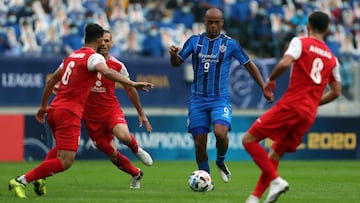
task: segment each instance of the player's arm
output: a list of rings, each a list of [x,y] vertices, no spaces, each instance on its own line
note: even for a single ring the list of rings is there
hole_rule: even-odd
[[[170,62],[172,66],[177,67],[183,63],[183,60],[177,55],[179,54],[177,54],[180,49],[180,48],[173,45],[171,47],[170,45],[168,52],[170,56]]]
[[[328,103],[334,100],[340,96],[341,94],[341,83],[340,70],[339,72],[340,66],[337,60],[337,62],[335,69],[334,67],[331,77],[330,75],[330,80],[329,84],[330,90],[325,93],[322,97],[319,103],[319,105],[323,105]]]
[[[139,126],[142,127],[143,123],[144,123],[148,132],[151,132],[152,128],[151,125],[144,112],[141,104],[139,95],[136,88],[130,86],[124,85],[123,84],[124,89],[133,105],[137,111],[138,115],[139,122]],[[122,63],[121,65],[120,74],[127,78],[130,78],[126,66]]]
[[[282,59],[280,60],[271,73],[265,85],[264,91],[264,95],[266,95],[271,98],[269,99],[270,103],[274,101],[274,97],[273,93],[275,90],[276,85],[275,80],[283,74],[291,65],[294,60],[294,59],[292,56],[288,55],[284,55]]]
[[[147,92],[154,86],[152,83],[146,82],[137,82],[130,80],[127,78],[123,76],[116,71],[108,67],[105,62],[99,62],[101,63],[97,63],[94,67],[95,70],[99,72],[105,77],[111,80],[116,82],[120,82],[122,84],[131,86],[137,88],[135,89],[140,89],[143,91]]]
[[[302,43],[300,39],[301,38],[295,37],[290,41],[290,43],[286,51],[283,56],[280,60],[276,65],[272,72],[271,72],[267,82],[266,81],[265,88],[265,94],[273,95],[273,90],[274,92],[276,86],[275,84],[275,80],[283,74],[287,69],[291,67],[292,63],[296,60],[300,58],[302,51]],[[274,97],[272,95],[272,101],[273,101]]]
[[[269,77],[269,81],[274,81],[280,76],[289,68],[290,68],[292,63],[294,59],[292,56],[288,55],[284,55],[282,58],[275,67],[271,73]]]
[[[61,78],[61,74],[62,66],[61,64],[55,71],[47,82],[43,91],[42,99],[41,102],[39,110],[37,112],[36,116],[36,120],[41,123],[44,123],[44,116],[47,111],[48,105],[48,101],[52,93],[55,86],[60,80]]]
[[[254,62],[250,61],[248,63],[244,64],[245,67],[252,77],[257,83],[263,91],[264,87],[264,81],[260,73],[258,68],[257,67]]]
[[[329,83],[330,90],[325,93],[322,97],[319,103],[319,105],[323,105],[328,103],[334,100],[340,96],[341,92],[341,83],[336,81],[336,82]]]
[[[268,79],[270,81],[274,81],[280,76],[289,68],[290,68],[292,64],[295,60],[299,59],[302,52],[302,43],[300,39],[301,38],[295,37],[290,41],[290,43],[286,51],[283,56],[277,64],[271,73]]]
[[[263,78],[260,73],[258,68],[255,64],[255,63],[250,60],[248,63],[244,64],[244,66],[250,74],[254,80],[255,80],[262,90],[265,98],[270,102],[274,101],[273,100],[273,94],[270,95],[265,93],[265,84]]]
[[[131,102],[137,111],[139,120],[139,125],[141,128],[144,123],[145,125],[146,129],[149,133],[150,132],[152,131],[152,127],[143,109],[141,104],[139,95],[136,89],[136,88],[128,86],[124,86],[124,89],[128,96]]]

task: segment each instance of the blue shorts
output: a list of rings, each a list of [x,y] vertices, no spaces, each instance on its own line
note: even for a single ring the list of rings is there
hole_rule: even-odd
[[[220,124],[225,126],[229,128],[229,132],[231,129],[231,122],[232,114],[231,101],[230,97],[207,98],[201,97],[197,97],[191,96],[188,106],[188,132],[194,135],[201,134],[207,134],[211,130],[211,125],[216,124]]]

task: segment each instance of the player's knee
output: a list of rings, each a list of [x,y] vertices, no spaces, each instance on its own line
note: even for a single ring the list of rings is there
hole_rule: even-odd
[[[113,151],[113,152],[108,154],[108,158],[109,158],[111,162],[116,163],[118,162],[117,152]]]
[[[116,138],[125,144],[127,144],[131,142],[131,138],[130,134],[126,133],[118,133],[114,135],[116,136]]]
[[[67,150],[58,150],[58,154],[57,157],[61,162],[64,170],[66,170],[71,167],[71,166],[73,163],[75,159],[76,153],[75,151]]]
[[[217,141],[220,142],[224,142],[228,139],[227,132],[222,132],[224,131],[217,132],[215,131],[214,133]]]
[[[221,120],[218,120],[214,121],[214,133],[217,138],[222,139],[226,139],[227,137],[228,132],[230,128],[230,124],[228,122]]]
[[[198,135],[194,137],[194,143],[196,148],[203,148],[205,147],[206,149],[207,141],[207,136],[205,135]]]
[[[63,165],[63,169],[65,170],[69,169],[72,165],[75,159],[76,158],[67,157],[69,158],[64,158],[66,159],[61,160]]]
[[[248,132],[243,136],[242,140],[242,144],[244,145],[250,142],[256,142],[257,140],[257,138],[249,133]]]

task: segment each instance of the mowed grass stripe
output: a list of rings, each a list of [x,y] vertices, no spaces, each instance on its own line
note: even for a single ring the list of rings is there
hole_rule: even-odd
[[[253,189],[258,178],[260,171],[252,161],[237,161],[227,162],[232,174],[232,182],[223,184],[213,161],[211,163],[211,173],[215,186],[215,191],[204,193],[192,192],[187,185],[187,179],[191,172],[196,169],[196,164],[192,161],[155,161],[153,167],[147,167],[137,160],[132,162],[144,171],[144,176],[140,190],[133,190],[129,188],[130,175],[118,170],[108,160],[94,160],[90,161],[76,160],[72,168],[47,179],[47,195],[43,197],[38,197],[34,194],[32,185],[28,186],[26,190],[28,198],[24,200],[17,199],[13,193],[8,192],[8,180],[36,166],[40,162],[0,162],[0,203],[25,202],[83,203],[132,202],[160,203],[164,202],[169,203],[227,203],[244,202]],[[341,202],[354,203],[360,202],[360,160],[308,161],[301,161],[285,160],[280,164],[279,173],[290,183],[290,191],[280,197],[278,203],[337,203]]]

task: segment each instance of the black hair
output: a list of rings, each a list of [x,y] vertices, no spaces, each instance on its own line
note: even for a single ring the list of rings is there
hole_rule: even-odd
[[[330,20],[328,15],[326,13],[319,11],[315,11],[310,15],[308,20],[310,25],[311,25],[312,29],[316,31],[321,33],[325,33],[327,31]]]
[[[103,37],[104,30],[100,25],[92,23],[90,23],[86,25],[85,30],[85,43],[89,43],[94,42],[100,38]]]

